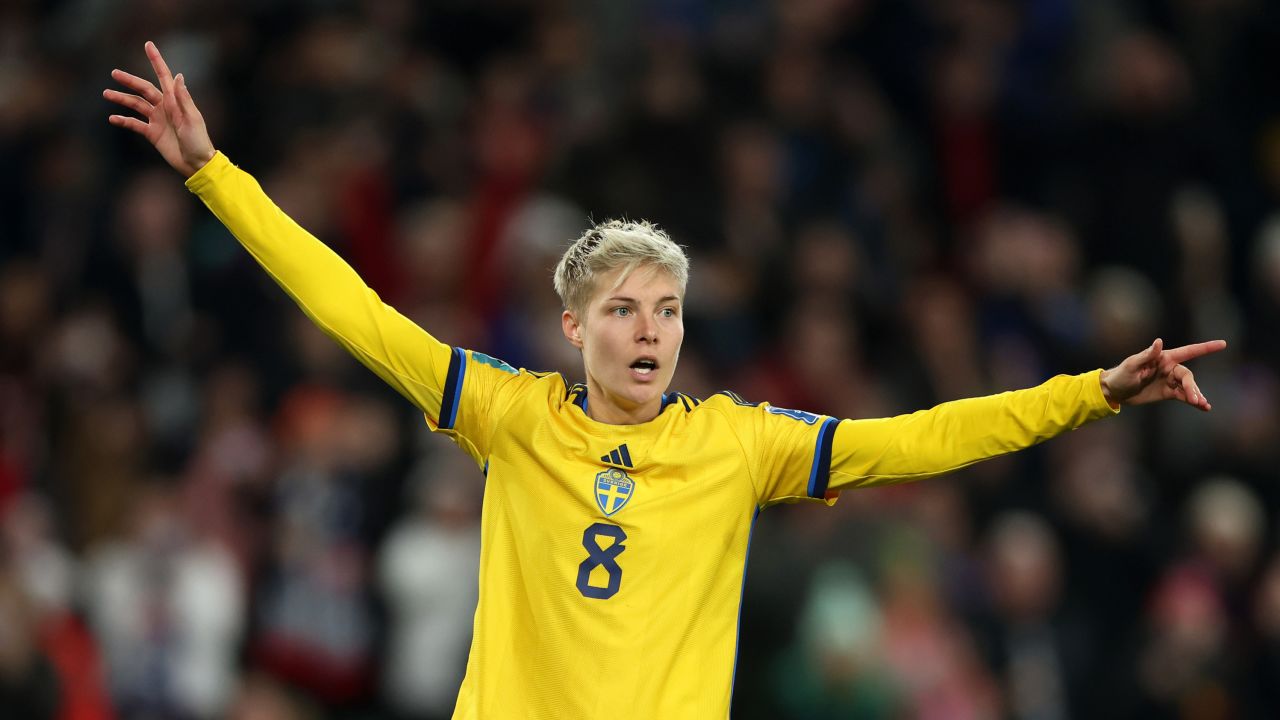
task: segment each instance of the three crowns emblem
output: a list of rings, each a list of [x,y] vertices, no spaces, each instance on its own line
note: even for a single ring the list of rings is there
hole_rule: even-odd
[[[634,468],[625,443],[602,457],[600,461],[622,467],[612,467],[599,472],[595,478],[595,496],[599,507],[606,517],[611,516],[623,508],[629,501],[634,491],[635,483],[622,468]]]

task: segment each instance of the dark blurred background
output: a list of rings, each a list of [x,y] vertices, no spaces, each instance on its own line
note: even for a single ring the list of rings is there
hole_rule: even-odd
[[[1113,364],[1162,336],[1168,346],[1224,336],[1231,348],[1193,368],[1215,409],[1208,416],[1174,404],[1132,409],[1034,450],[917,485],[847,493],[833,509],[790,505],[766,511],[756,530],[744,599],[734,718],[1260,718],[1280,715],[1280,485],[1280,4],[1258,0],[656,0],[652,2],[492,0],[7,1],[0,9],[0,716],[17,718],[384,719],[448,717],[462,672],[476,592],[480,475],[408,405],[313,328],[141,138],[106,124],[113,107],[100,97],[114,66],[149,76],[141,44],[153,38],[194,91],[217,146],[256,176],[286,211],[347,258],[383,297],[443,340],[580,380],[581,362],[561,336],[550,268],[590,218],[646,217],[665,227],[693,256],[685,348],[675,388],[699,397],[729,387],[749,398],[847,417],[884,416]]]

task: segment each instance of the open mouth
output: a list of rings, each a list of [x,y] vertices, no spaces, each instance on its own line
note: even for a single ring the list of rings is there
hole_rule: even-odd
[[[643,376],[653,373],[658,367],[656,360],[649,358],[640,358],[633,362],[629,367],[635,372]]]

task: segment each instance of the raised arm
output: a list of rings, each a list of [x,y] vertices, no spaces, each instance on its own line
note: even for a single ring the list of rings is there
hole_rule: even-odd
[[[215,150],[199,112],[181,74],[173,77],[155,45],[149,41],[145,47],[160,86],[118,69],[111,76],[135,94],[106,89],[103,97],[138,113],[143,119],[122,115],[110,115],[110,122],[144,136],[170,165],[187,177],[187,184],[298,305],[324,331],[436,422],[453,351],[380,300],[347,263],[275,206],[252,177],[235,167],[225,156]]]
[[[1118,412],[1121,405],[1138,405],[1172,398],[1207,412],[1211,408],[1183,362],[1226,348],[1225,341],[1218,340],[1166,350],[1158,338],[1150,347],[1125,359],[1114,368],[1072,376],[1058,376],[1034,388],[944,403],[928,410],[890,418],[840,421],[832,442],[830,489],[905,482],[950,472],[986,459],[1023,449],[1092,421]]]

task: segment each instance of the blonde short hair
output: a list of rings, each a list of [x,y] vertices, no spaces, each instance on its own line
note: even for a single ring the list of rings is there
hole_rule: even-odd
[[[654,266],[670,273],[683,292],[687,284],[689,261],[682,248],[655,224],[647,221],[627,221],[614,219],[597,224],[573,242],[557,264],[554,275],[554,287],[566,309],[574,313],[581,313],[586,307],[595,291],[596,278],[620,267],[626,268],[619,280],[624,279],[637,268],[644,265]]]

